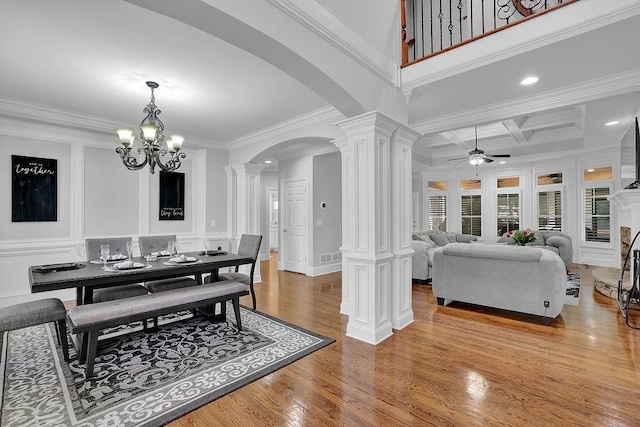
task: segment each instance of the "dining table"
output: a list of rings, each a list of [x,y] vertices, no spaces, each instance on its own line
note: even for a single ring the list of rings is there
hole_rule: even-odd
[[[142,267],[118,270],[113,263],[107,265],[105,270],[102,262],[98,263],[94,261],[65,263],[30,266],[28,270],[31,292],[35,293],[76,288],[76,304],[92,304],[93,289],[119,286],[169,278],[187,276],[194,276],[198,285],[203,284],[203,275],[211,274],[210,282],[218,281],[218,272],[220,268],[231,267],[254,263],[253,258],[240,255],[227,253],[205,256],[205,252],[190,252],[181,254],[186,258],[187,262],[172,262],[170,257],[159,257],[151,262],[142,257],[133,257],[131,261],[145,265]]]

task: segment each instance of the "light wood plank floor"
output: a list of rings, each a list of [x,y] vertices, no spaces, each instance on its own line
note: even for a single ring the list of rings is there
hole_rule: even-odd
[[[258,310],[336,339],[335,343],[215,401],[170,424],[174,427],[191,426],[413,426],[437,425],[454,426],[640,426],[640,331],[627,328],[614,300],[593,291],[590,268],[574,265],[569,271],[581,273],[582,284],[579,307],[566,306],[551,326],[545,326],[535,318],[472,306],[437,307],[430,285],[413,285],[414,322],[376,347],[345,337],[347,318],[339,314],[341,295],[340,272],[313,278],[297,274],[277,271],[273,260],[261,264],[262,283],[256,285]]]

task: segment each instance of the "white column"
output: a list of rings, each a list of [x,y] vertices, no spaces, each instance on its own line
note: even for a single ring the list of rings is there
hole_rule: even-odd
[[[340,314],[349,315],[349,299],[348,272],[349,268],[347,256],[348,254],[348,236],[347,232],[348,214],[346,207],[348,203],[348,192],[344,190],[347,188],[348,160],[348,144],[346,138],[335,140],[331,142],[340,149],[341,155],[341,168],[342,186],[343,190],[341,194],[342,202],[342,243],[339,249],[342,254],[342,301],[340,307]]]
[[[248,163],[239,163],[224,167],[228,176],[227,199],[229,204],[227,210],[228,223],[229,233],[233,243],[233,247],[237,248],[237,244],[242,234],[261,234],[260,223],[260,173],[267,166]],[[256,268],[254,274],[254,282],[261,282],[260,269]],[[249,270],[249,266],[242,266],[241,270],[246,269],[247,274]]]
[[[411,148],[414,141],[421,135],[408,127],[398,123],[398,128],[393,134],[391,140],[391,192],[392,196],[391,205],[392,243],[393,259],[391,297],[391,321],[394,329],[401,329],[413,322],[412,299],[412,256],[414,252],[411,245],[412,223],[412,157]]]
[[[348,305],[346,313],[341,305],[341,312],[349,315],[346,335],[375,345],[392,335],[392,328],[401,329],[413,321],[411,290],[411,257],[413,253],[411,246],[411,146],[419,134],[408,127],[381,113],[374,111],[340,122],[336,125],[346,132],[346,139],[333,142],[341,149],[343,173],[343,246],[343,304]]]

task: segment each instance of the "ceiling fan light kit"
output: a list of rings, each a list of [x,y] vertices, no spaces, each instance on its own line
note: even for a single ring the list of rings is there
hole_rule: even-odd
[[[478,149],[477,125],[475,128],[475,149],[470,151],[467,158],[458,158],[448,159],[449,161],[454,160],[468,160],[469,164],[473,166],[478,166],[485,163],[490,163],[494,161],[493,158],[496,157],[504,158],[508,158],[511,156],[508,154],[485,154],[484,150]]]

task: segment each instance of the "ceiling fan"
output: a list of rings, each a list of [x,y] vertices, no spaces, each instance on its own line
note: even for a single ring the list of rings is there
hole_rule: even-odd
[[[471,165],[476,166],[485,163],[489,163],[494,161],[493,158],[508,158],[511,156],[508,154],[487,154],[482,150],[478,149],[477,127],[475,127],[475,149],[470,151],[467,156],[469,157],[448,159],[449,161],[460,160],[468,160]]]

